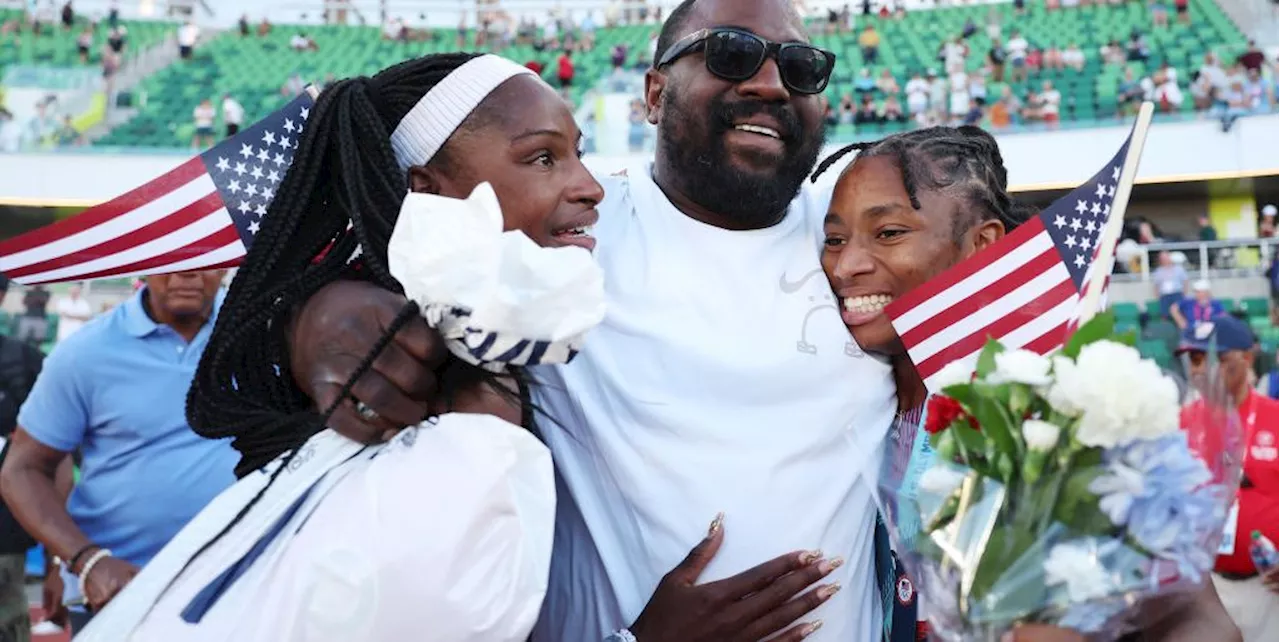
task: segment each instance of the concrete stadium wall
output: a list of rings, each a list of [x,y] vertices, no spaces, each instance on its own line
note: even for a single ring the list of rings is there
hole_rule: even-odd
[[[32,205],[93,204],[112,198],[166,172],[189,158],[191,153],[179,150],[158,153],[143,150],[111,153],[107,150],[73,149],[63,152],[0,154],[0,203]],[[1153,125],[1146,145],[1139,176],[1139,181],[1162,181],[1200,177],[1221,177],[1248,174],[1275,173],[1280,167],[1280,117],[1273,114],[1243,118],[1225,134],[1217,121],[1206,120]],[[1129,126],[998,135],[1013,188],[1042,189],[1073,186],[1093,175],[1111,157],[1128,134]],[[590,156],[585,159],[589,167],[607,173],[644,163],[647,157],[640,155]],[[834,181],[837,173],[832,171],[821,180]]]

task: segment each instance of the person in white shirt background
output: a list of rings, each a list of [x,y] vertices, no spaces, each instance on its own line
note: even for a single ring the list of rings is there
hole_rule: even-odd
[[[204,98],[193,111],[194,132],[192,138],[192,148],[202,149],[212,146],[215,140],[214,123],[216,116],[216,111],[210,99]]]
[[[767,583],[769,575],[750,577],[762,563],[815,565],[831,573],[805,593],[825,602],[791,630],[817,640],[874,642],[885,634],[886,596],[878,585],[877,518],[869,472],[897,405],[887,362],[867,357],[848,336],[821,273],[818,248],[827,195],[801,188],[824,142],[820,96],[831,69],[778,64],[761,46],[759,64],[736,68],[697,47],[707,38],[751,48],[755,36],[775,42],[807,42],[805,28],[787,0],[705,0],[684,3],[669,15],[657,47],[660,64],[646,75],[646,107],[659,133],[655,160],[606,179],[595,253],[605,272],[608,313],[570,365],[531,369],[538,430],[554,456],[560,480],[556,540],[546,601],[534,640],[595,640],[626,626],[643,642],[759,639],[730,595]],[[363,356],[370,346],[366,313],[397,297],[364,283],[339,283],[322,288],[298,313],[291,343],[292,378],[324,408],[359,362],[345,358],[352,346]],[[338,409],[329,425],[364,441],[421,419],[435,373],[407,355],[422,355],[431,334],[419,326],[393,340],[404,359],[377,359],[354,393],[371,413],[362,418],[352,406]],[[676,567],[708,532],[707,523],[720,512],[713,557],[701,549],[692,557],[706,572]],[[680,635],[664,639],[654,627],[673,624]]]
[[[56,303],[55,310],[59,317],[57,339],[58,343],[70,336],[86,324],[93,316],[93,309],[88,299],[83,296],[83,285],[74,283],[69,289],[68,296],[60,298]]]
[[[244,114],[244,108],[230,93],[224,94],[221,105],[222,118],[226,129],[226,137],[231,137],[238,133],[243,122]]]

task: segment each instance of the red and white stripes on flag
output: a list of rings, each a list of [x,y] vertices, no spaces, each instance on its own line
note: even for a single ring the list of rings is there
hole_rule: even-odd
[[[175,272],[232,265],[245,254],[245,247],[201,159],[195,157],[160,178],[79,215],[0,244],[0,272],[19,283],[30,284],[95,278]]]
[[[215,269],[236,266],[243,260],[286,174],[315,98],[307,91],[277,111],[163,175],[123,195],[89,209],[73,217],[0,243],[0,273],[21,284],[31,284]]]
[[[953,361],[973,365],[987,340],[995,338],[1010,348],[1023,348],[1046,355],[1062,346],[1081,318],[1093,315],[1085,309],[1089,281],[1098,278],[1109,279],[1114,256],[1114,242],[1103,248],[1103,231],[1114,216],[1123,216],[1123,203],[1117,203],[1117,190],[1130,146],[1129,139],[1106,166],[1086,182],[993,244],[890,304],[885,310],[925,384],[933,391],[932,377]]]

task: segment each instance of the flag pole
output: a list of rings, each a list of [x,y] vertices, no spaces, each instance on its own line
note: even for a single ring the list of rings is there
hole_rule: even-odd
[[[1114,265],[1116,247],[1122,232],[1125,214],[1154,111],[1154,104],[1149,101],[1142,103],[1132,134],[1107,223],[1098,241],[1098,260],[1092,269],[1107,268],[1090,278],[1082,300],[1079,323],[1084,324],[1097,314],[1100,300],[1110,272]]]

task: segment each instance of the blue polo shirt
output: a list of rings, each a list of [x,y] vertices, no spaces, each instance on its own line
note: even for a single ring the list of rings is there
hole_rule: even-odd
[[[167,325],[158,324],[147,315],[141,301],[145,287],[120,306],[86,325],[54,348],[19,414],[18,424],[39,442],[65,453],[82,448],[82,476],[69,497],[67,509],[73,520],[92,542],[112,550],[114,555],[142,567],[149,560],[212,499],[235,481],[233,469],[239,458],[228,440],[207,440],[194,433],[184,417],[187,392],[221,306],[224,293],[218,294],[212,318],[189,343]]]

